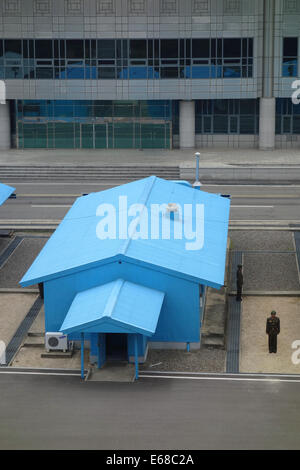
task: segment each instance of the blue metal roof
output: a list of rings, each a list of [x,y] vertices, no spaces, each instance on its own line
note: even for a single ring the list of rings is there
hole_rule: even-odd
[[[75,297],[60,329],[65,334],[73,332],[116,332],[139,333],[143,334],[147,336],[152,336],[155,332],[165,293],[156,290],[147,288],[133,283],[119,279],[107,284],[80,292]]]
[[[2,183],[0,183],[0,205],[2,205],[10,196],[15,190],[15,188],[14,188]]]
[[[114,259],[122,259],[145,264],[156,269],[167,271],[177,276],[192,279],[198,282],[216,287],[223,285],[224,277],[230,203],[228,199],[183,185],[152,176],[141,180],[78,198],[21,281],[22,286],[30,285],[94,266],[107,263]],[[119,206],[120,196],[127,196],[127,207],[137,203],[144,205],[148,210],[149,234],[152,221],[150,208],[155,204],[177,203],[183,208],[186,203],[194,209],[187,219],[195,231],[196,217],[196,205],[203,205],[204,211],[203,220],[198,221],[198,227],[204,226],[204,246],[195,251],[186,250],[188,238],[177,239],[173,236],[169,239],[164,239],[161,232],[157,239],[149,237],[148,239],[138,238],[139,223],[130,239],[122,239],[117,230],[115,239],[108,238],[100,240],[96,235],[97,225],[101,219],[96,213],[98,206],[104,204],[112,204],[116,209],[117,222],[125,212]],[[181,221],[175,219],[174,226],[178,227]],[[152,220],[158,223],[158,217],[154,215]],[[128,217],[128,222],[132,221],[135,217]]]

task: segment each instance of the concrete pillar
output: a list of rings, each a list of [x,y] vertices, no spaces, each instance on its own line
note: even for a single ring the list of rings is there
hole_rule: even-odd
[[[180,148],[183,149],[195,148],[195,101],[180,101],[179,114],[179,132]]]
[[[276,98],[260,98],[260,110],[259,133],[259,148],[262,150],[273,150],[275,147],[275,124],[276,102]]]
[[[276,104],[274,96],[274,36],[275,14],[275,0],[264,0],[264,15],[263,48],[263,63],[262,86],[263,93],[260,102],[260,113],[259,136],[259,148],[262,150],[273,150],[275,147],[275,122]]]
[[[10,109],[8,101],[6,104],[0,104],[0,150],[5,150],[10,149],[11,145],[11,137],[10,132],[11,134],[10,125]]]

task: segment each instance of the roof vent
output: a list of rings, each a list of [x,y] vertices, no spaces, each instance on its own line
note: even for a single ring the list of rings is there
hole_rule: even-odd
[[[177,204],[175,203],[169,203],[167,207],[167,212],[169,213],[173,213],[173,214],[178,212],[179,209]]]

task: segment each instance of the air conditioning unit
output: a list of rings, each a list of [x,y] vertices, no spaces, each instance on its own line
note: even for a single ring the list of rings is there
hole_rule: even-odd
[[[45,335],[45,347],[46,351],[61,350],[65,352],[68,350],[68,336],[58,332],[47,332]]]

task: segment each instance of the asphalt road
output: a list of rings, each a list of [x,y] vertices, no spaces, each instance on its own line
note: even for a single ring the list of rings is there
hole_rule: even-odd
[[[133,384],[115,383],[82,383],[78,377],[53,377],[22,375],[8,375],[1,373],[0,378],[0,449],[7,449],[146,449],[173,450],[182,449],[299,449],[300,405],[300,382],[272,382],[253,381],[168,379],[142,378]]]
[[[76,197],[86,193],[105,190],[115,185],[115,183],[102,183],[84,182],[80,183],[58,182],[29,182],[25,183],[9,183],[16,187],[17,199],[7,201],[0,209],[0,219],[2,223],[12,220],[61,220],[69,209]],[[241,186],[203,186],[203,190],[210,192],[231,195],[231,221],[243,221],[247,220],[268,221],[282,220],[287,221],[300,221],[300,186],[250,186],[245,185]]]

